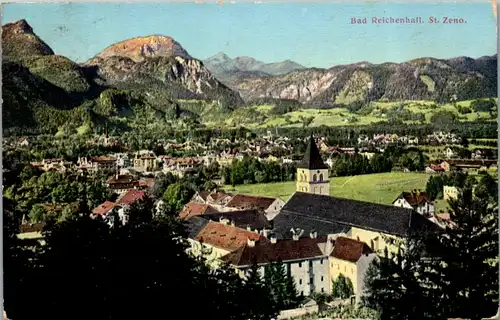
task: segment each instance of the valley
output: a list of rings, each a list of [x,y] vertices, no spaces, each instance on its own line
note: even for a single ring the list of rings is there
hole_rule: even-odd
[[[189,130],[195,128],[233,128],[243,126],[253,129],[286,127],[359,126],[381,123],[424,124],[496,121],[496,105],[483,106],[496,99],[496,55],[476,59],[461,57],[444,60],[429,58],[416,59],[403,63],[385,63],[376,65],[365,62],[336,66],[326,69],[304,67],[293,61],[265,63],[249,57],[230,58],[222,52],[204,60],[193,58],[174,38],[158,35],[132,38],[109,46],[88,61],[79,63],[55,54],[48,44],[38,37],[26,20],[5,25],[2,37],[4,49],[2,66],[4,101],[3,110],[5,135],[58,134],[112,133],[119,134],[136,130]],[[479,110],[471,106],[472,102],[480,106]]]

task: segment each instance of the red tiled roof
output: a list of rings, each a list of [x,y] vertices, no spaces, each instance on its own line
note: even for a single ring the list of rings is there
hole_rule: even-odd
[[[277,199],[273,198],[245,195],[241,194],[236,194],[226,206],[234,208],[250,208],[255,207],[265,210]]]
[[[186,220],[194,216],[204,215],[205,213],[210,212],[218,212],[207,204],[203,204],[191,201],[192,202],[187,203],[179,214],[179,218],[185,220]]]
[[[208,244],[226,250],[233,251],[247,244],[248,239],[257,241],[261,238],[259,234],[245,230],[246,229],[237,228],[232,226],[210,221],[196,236],[194,240]]]
[[[250,265],[255,261],[259,264],[266,263],[279,260],[283,261],[298,260],[324,256],[318,244],[322,243],[326,243],[328,237],[324,236],[314,238],[302,238],[298,240],[287,239],[285,240],[279,240],[275,243],[272,243],[266,240],[258,243],[253,247],[246,245],[231,253],[221,259],[235,266],[245,266]]]
[[[128,190],[127,193],[122,196],[117,202],[117,204],[124,205],[130,205],[137,201],[141,199],[145,196],[145,193],[143,191],[133,190]]]
[[[412,206],[419,205],[423,204],[427,202],[431,202],[431,200],[429,196],[424,192],[418,191],[413,191],[409,192],[402,192],[401,196]]]
[[[372,252],[370,248],[363,242],[358,241],[353,239],[342,237],[338,237],[335,241],[334,248],[331,254],[332,257],[343,260],[353,262],[357,262],[363,254]]]
[[[110,201],[105,201],[105,202],[99,205],[98,207],[94,208],[92,212],[93,214],[102,215],[106,214],[113,209],[116,205],[116,204]]]

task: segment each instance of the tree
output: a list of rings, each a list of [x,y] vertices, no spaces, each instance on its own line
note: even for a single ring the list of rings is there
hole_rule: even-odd
[[[269,315],[276,316],[279,312],[276,306],[271,299],[262,299],[262,297],[269,297],[271,294],[271,289],[267,286],[262,278],[256,261],[253,261],[251,268],[247,271],[245,283],[245,298],[246,307],[250,312],[245,317],[245,319],[265,320],[269,320]]]
[[[491,316],[497,312],[498,303],[498,215],[496,206],[475,196],[471,189],[462,189],[457,199],[448,201],[451,209],[450,218],[455,226],[446,228],[446,232],[440,237],[440,243],[443,247],[442,254],[442,261],[435,269],[441,269],[444,276],[440,278],[440,285],[448,302],[447,310],[450,317],[460,317],[472,319],[478,319]]]
[[[339,274],[339,275],[336,280],[333,280],[332,287],[332,296],[336,297],[337,298],[346,299],[354,295],[354,290],[353,285],[350,279],[345,277],[343,274]]]
[[[44,221],[45,220],[45,216],[46,210],[42,207],[44,206],[40,205],[36,204],[38,205],[33,206],[29,214],[29,218],[30,222],[35,223],[39,223]]]
[[[80,310],[71,316],[72,319],[87,319],[93,315],[103,319],[122,319],[155,318],[169,307],[184,310],[189,318],[207,317],[228,320],[241,319],[242,315],[255,315],[255,319],[269,319],[274,313],[246,304],[247,293],[253,290],[231,269],[225,266],[212,271],[200,260],[192,258],[186,251],[188,243],[178,238],[186,236],[179,222],[172,218],[150,218],[111,228],[102,221],[85,216],[76,219],[49,223],[44,232],[46,244],[42,250],[27,250],[22,254],[14,233],[9,237],[8,254],[5,261],[5,309],[11,318],[22,320],[35,318],[66,319],[70,312]],[[270,305],[269,295],[259,295],[255,303],[260,306]],[[183,295],[170,295],[180,288],[190,293],[190,300]],[[143,217],[150,216],[147,211],[142,213]],[[26,301],[30,301],[30,308],[26,308]],[[87,301],[92,296],[92,304]],[[193,298],[197,308],[193,308]]]
[[[481,176],[481,177],[477,186],[475,190],[475,195],[481,198],[491,202],[498,203],[498,184],[492,176],[485,171]]]
[[[171,206],[175,212],[179,212],[183,207],[191,199],[194,194],[194,191],[183,183],[175,183],[170,185],[169,185],[164,194],[163,199],[167,205]]]
[[[275,261],[265,266],[264,271],[264,281],[267,287],[271,288],[271,296],[275,306],[280,310],[295,308],[300,302],[302,298],[297,291],[294,281],[291,275],[286,272],[284,264],[280,261]]]
[[[385,255],[372,261],[365,277],[365,291],[362,300],[363,305],[379,312],[381,320],[390,319],[441,319],[439,308],[438,290],[434,290],[430,280],[431,276],[422,258],[426,248],[425,241],[421,236],[412,235],[404,241],[398,241],[397,245],[401,248],[397,254],[389,254],[385,248]]]
[[[156,199],[160,199],[165,192],[169,185],[174,183],[178,180],[172,173],[168,172],[166,174],[162,173],[159,173],[156,177],[155,181],[151,190],[151,195]]]

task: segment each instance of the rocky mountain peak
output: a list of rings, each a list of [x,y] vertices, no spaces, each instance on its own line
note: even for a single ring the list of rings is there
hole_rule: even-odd
[[[191,59],[191,57],[183,47],[171,37],[159,35],[151,35],[153,36],[137,37],[119,42],[108,47],[95,57],[104,58],[116,56],[121,57],[125,57],[137,62],[143,61],[147,58],[160,57],[174,57],[178,56],[187,59]]]
[[[19,34],[26,33],[33,34],[33,30],[26,20],[23,19],[12,23],[9,23],[3,26],[3,32],[6,33],[12,33]]]
[[[5,24],[2,28],[2,38],[3,56],[6,56],[10,58],[19,59],[29,56],[40,55],[52,55],[54,54],[53,50],[34,33],[32,28],[27,21],[23,19],[12,23]]]

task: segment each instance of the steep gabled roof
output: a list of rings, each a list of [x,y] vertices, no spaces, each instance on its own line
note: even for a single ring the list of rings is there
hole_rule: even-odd
[[[407,236],[410,231],[440,231],[441,228],[418,213],[411,209],[402,208],[391,205],[385,205],[323,195],[295,192],[277,217],[278,218],[285,212],[288,220],[292,218],[301,224],[297,224],[293,227],[308,230],[300,225],[306,224],[306,226],[317,225],[331,225],[333,229],[339,229],[340,226],[355,227],[372,231],[401,236]],[[279,225],[283,223],[289,226],[290,222],[275,218],[274,224],[277,229],[286,230]],[[325,232],[326,226],[317,231],[320,236],[320,231]],[[333,230],[328,233],[334,233]],[[314,221],[310,223],[307,221]]]
[[[400,198],[405,199],[408,203],[408,204],[412,206],[416,206],[427,203],[431,203],[432,202],[429,196],[424,192],[422,192],[418,190],[417,191],[413,190],[415,191],[407,192],[402,192],[395,201]]]
[[[300,168],[312,170],[319,169],[327,169],[329,168],[323,161],[314,139],[312,135],[311,135],[305,154],[302,160],[297,167]]]
[[[233,251],[247,244],[248,239],[255,241],[261,240],[261,236],[259,234],[239,228],[228,225],[226,225],[216,222],[209,221],[198,233],[193,240],[217,247],[229,251]]]

